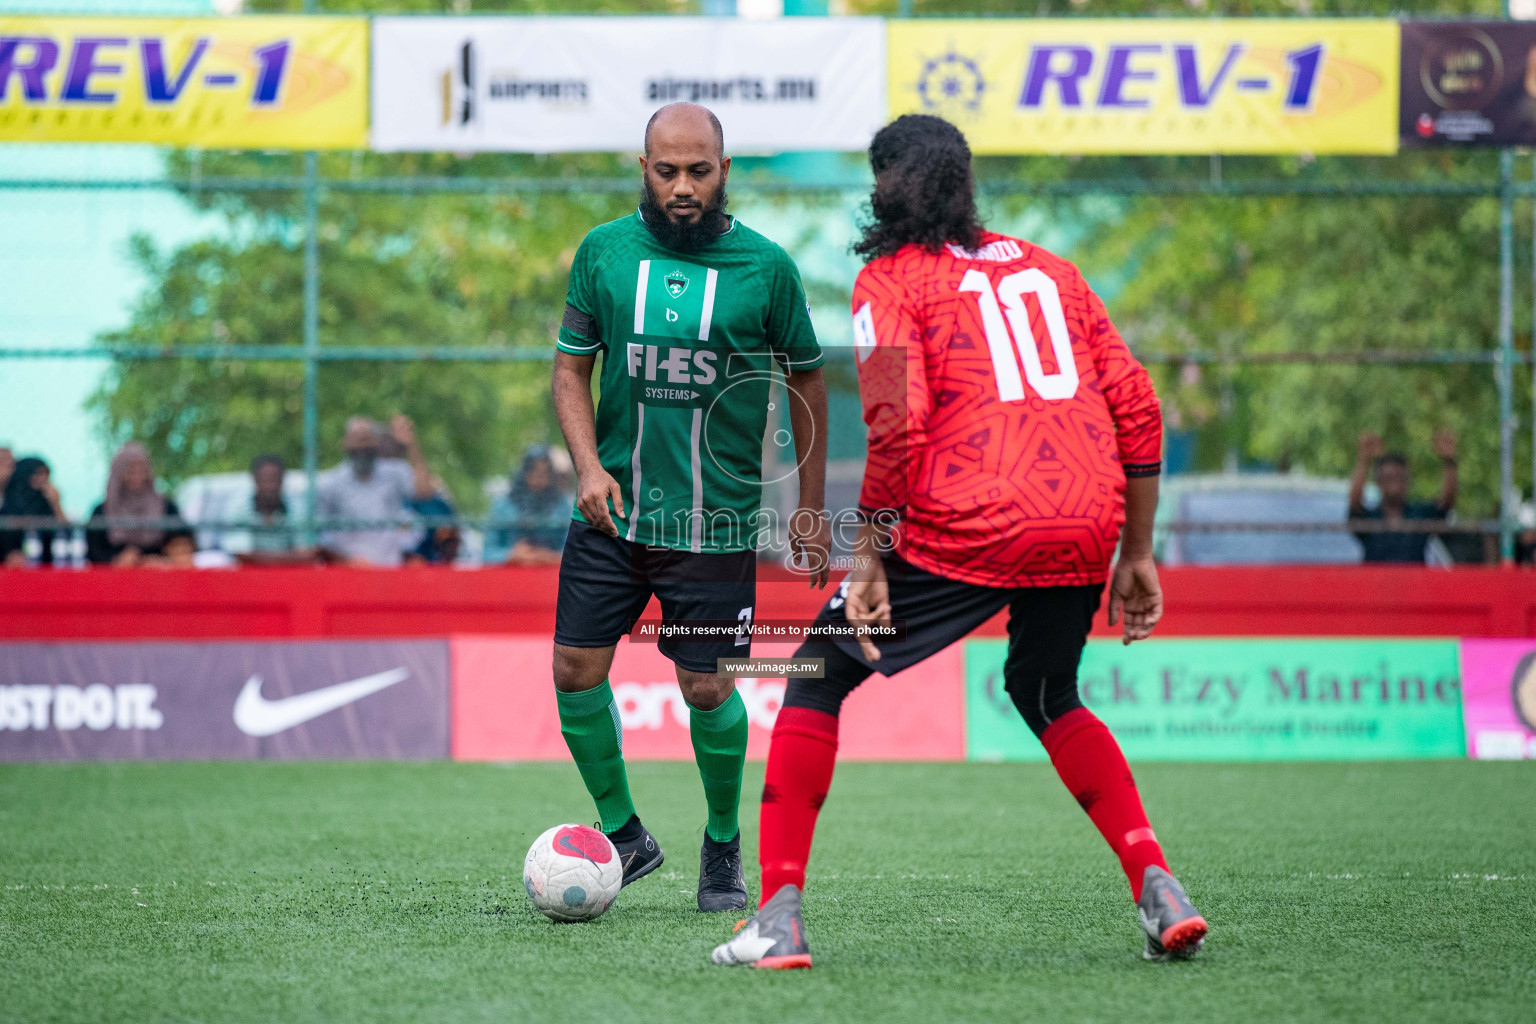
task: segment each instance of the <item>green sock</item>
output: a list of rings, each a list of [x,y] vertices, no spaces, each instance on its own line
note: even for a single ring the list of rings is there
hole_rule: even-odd
[[[597,687],[586,691],[556,694],[562,733],[588,790],[595,802],[601,819],[601,829],[606,833],[620,829],[635,812],[630,794],[622,751],[622,731],[617,706],[609,684],[607,679]]]
[[[706,711],[690,706],[691,737],[708,807],[707,834],[717,842],[725,842],[736,836],[739,830],[738,813],[748,734],[748,724],[744,702],[738,693],[733,691],[727,700],[715,709]]]

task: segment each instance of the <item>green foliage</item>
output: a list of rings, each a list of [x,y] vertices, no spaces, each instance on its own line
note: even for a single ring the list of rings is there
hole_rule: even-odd
[[[590,227],[630,208],[632,196],[573,192],[524,195],[327,193],[320,207],[320,338],[323,346],[460,346],[547,350],[558,327],[569,265],[578,241]],[[133,255],[152,283],[135,308],[128,327],[102,336],[106,345],[297,344],[302,340],[303,242],[301,200],[290,192],[189,192],[190,203],[225,216],[227,233],[162,255],[141,238]],[[414,417],[427,459],[466,510],[479,510],[481,480],[503,472],[527,442],[557,437],[549,404],[547,363],[397,362],[323,362],[319,376],[321,463],[338,460],[342,424],[352,414],[384,419],[397,410]],[[92,401],[111,443],[134,437],[150,446],[162,475],[173,482],[197,473],[243,469],[252,455],[272,450],[297,465],[302,459],[302,366],[295,361],[122,359]],[[336,155],[322,159],[322,174],[614,174],[619,160],[612,157],[522,158]],[[297,156],[178,154],[172,159],[173,174],[235,175],[296,173]]]
[[[1260,198],[1142,198],[1125,204],[1122,215],[1102,223],[1079,255],[1088,274],[1126,279],[1111,310],[1127,340],[1142,351],[1246,356],[1272,353],[1489,352],[1498,342],[1498,205],[1497,200],[1414,196],[1388,198],[1279,196]],[[1451,428],[1462,437],[1463,515],[1496,516],[1498,493],[1498,411],[1494,372],[1490,365],[1321,365],[1164,368],[1158,379],[1170,427],[1198,430],[1200,468],[1216,469],[1231,452],[1240,462],[1288,465],[1322,475],[1346,475],[1355,459],[1356,437],[1364,430],[1379,431],[1409,458],[1420,494],[1438,488],[1438,467],[1429,442],[1436,429]],[[1399,156],[1389,169],[1396,175],[1431,181],[1497,177],[1496,160],[1486,152],[1425,161]],[[1531,206],[1517,203],[1517,250],[1522,284],[1529,276]],[[1366,177],[1378,161],[1334,161],[1311,177],[1324,179],[1343,170]],[[1516,327],[1528,338],[1531,309],[1517,297]],[[1240,173],[1262,172],[1276,161],[1234,161]],[[1528,372],[1517,372],[1519,400],[1529,407]],[[1528,438],[1517,438],[1517,465],[1529,465]]]

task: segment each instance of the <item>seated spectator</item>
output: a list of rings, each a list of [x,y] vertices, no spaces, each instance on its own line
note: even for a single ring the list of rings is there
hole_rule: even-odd
[[[50,468],[41,458],[30,457],[14,462],[7,474],[0,503],[0,516],[48,517],[63,523],[65,519],[57,489],[50,483]],[[21,567],[26,565],[25,543],[27,533],[34,533],[41,540],[40,563],[51,566],[54,562],[53,543],[62,533],[37,528],[0,529],[0,566]],[[1,449],[8,457],[9,449]]]
[[[245,564],[262,565],[306,564],[315,560],[316,552],[300,544],[297,527],[292,522],[283,492],[286,464],[279,455],[258,455],[250,464],[253,492],[249,508],[231,518],[238,529],[223,536],[222,547]]]
[[[92,511],[86,531],[88,561],[94,564],[109,564],[120,567],[147,566],[190,567],[196,548],[192,531],[183,523],[170,525],[116,522],[122,519],[179,519],[180,511],[175,502],[157,491],[152,463],[146,448],[138,442],[128,442],[122,446],[111,462],[105,500]]]
[[[491,507],[483,560],[487,564],[507,564],[522,565],[558,563],[571,520],[575,494],[561,486],[548,446],[532,445],[525,454],[519,470],[512,476],[508,494],[495,500]]]
[[[1358,531],[1355,535],[1362,545],[1364,562],[1423,564],[1430,534],[1421,532],[1392,532],[1410,521],[1445,520],[1455,507],[1458,490],[1458,479],[1455,435],[1442,430],[1434,439],[1434,448],[1442,463],[1442,483],[1440,496],[1433,502],[1409,501],[1410,481],[1406,459],[1401,454],[1386,452],[1381,437],[1373,432],[1362,433],[1359,439],[1356,465],[1350,481],[1349,512],[1352,521],[1371,521],[1385,524],[1387,531]],[[1373,460],[1380,497],[1378,507],[1367,509],[1363,501],[1367,473]]]
[[[385,525],[327,530],[321,544],[334,557],[353,564],[395,567],[402,563],[402,529],[408,522],[407,507],[412,498],[427,499],[433,496],[432,478],[416,441],[412,422],[399,414],[392,419],[390,434],[404,449],[407,459],[380,458],[381,442],[376,424],[364,417],[354,417],[347,422],[344,442],[347,461],[320,475],[317,487],[317,515],[323,519],[363,520],[381,524],[398,523],[397,528]]]
[[[436,523],[425,526],[422,539],[406,556],[406,561],[415,564],[450,564],[458,558],[462,539],[457,525],[442,523]],[[419,516],[437,519],[454,516],[456,511],[448,499],[445,486],[440,479],[434,478],[432,482],[434,494],[425,499],[413,497],[409,504],[411,511]]]

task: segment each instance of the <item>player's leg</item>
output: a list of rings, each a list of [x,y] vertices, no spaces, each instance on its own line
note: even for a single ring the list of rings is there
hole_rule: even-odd
[[[630,564],[630,545],[582,523],[572,523],[562,558],[556,616],[553,671],[561,730],[583,780],[598,809],[600,828],[619,849],[626,885],[661,865],[663,853],[639,820],[631,798],[622,751],[622,731],[618,709],[607,678],[618,639],[626,634],[650,597],[649,589]]]
[[[705,834],[701,848],[697,903],[700,912],[715,912],[745,908],[748,899],[740,849],[739,808],[748,732],[746,708],[731,679],[716,674],[692,671],[678,664],[677,678],[690,714],[690,734],[707,807]]]
[[[713,912],[745,908],[747,899],[740,849],[739,807],[748,733],[747,710],[731,679],[717,675],[718,659],[750,656],[750,628],[755,600],[755,552],[703,553],[647,549],[647,570],[661,606],[663,623],[740,623],[740,636],[726,636],[707,641],[662,641],[660,651],[675,663],[679,685],[690,712],[690,734],[707,807],[705,834],[701,847],[697,903],[700,911]]]
[[[827,640],[809,640],[795,651],[796,659],[823,659],[823,679],[790,678],[772,736],[760,809],[759,857],[761,876],[760,910],[741,925],[732,939],[716,948],[711,959],[721,965],[749,965],[771,969],[810,968],[811,958],[800,908],[806,869],[818,816],[833,779],[838,741],[839,716],[843,700],[874,671]]]
[[[824,658],[823,679],[790,679],[770,747],[761,807],[759,844],[762,881],[760,911],[712,955],[715,963],[776,968],[811,966],[801,913],[801,898],[814,831],[834,774],[840,715],[845,698],[874,671],[853,642],[810,640],[800,646],[796,658]],[[906,640],[879,644],[883,656],[876,667],[890,676],[923,660],[955,642],[1008,603],[1012,592],[943,579],[892,556],[885,559],[893,620],[906,628]],[[817,623],[845,623],[845,581],[818,614]]]
[[[1195,952],[1207,927],[1171,874],[1143,807],[1135,781],[1121,750],[1108,728],[1079,701],[1077,674],[1083,648],[1101,598],[1102,586],[1037,588],[1019,592],[1010,607],[1009,649],[1004,671],[1007,692],[1031,729],[1040,739],[1061,779],[1120,860],[1148,932],[1148,957],[1156,958]]]

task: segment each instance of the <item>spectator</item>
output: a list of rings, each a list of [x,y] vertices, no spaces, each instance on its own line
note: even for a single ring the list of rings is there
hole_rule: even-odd
[[[509,564],[522,565],[558,563],[569,527],[574,499],[573,493],[561,486],[549,447],[534,444],[525,453],[520,468],[511,478],[508,494],[495,500],[492,505],[483,561],[487,564]]]
[[[250,506],[243,514],[230,517],[242,528],[225,535],[221,546],[229,553],[238,556],[242,563],[262,565],[300,564],[315,560],[315,552],[301,546],[283,494],[286,464],[280,456],[268,454],[255,457],[249,465],[254,487]]]
[[[1410,483],[1406,459],[1400,454],[1386,452],[1381,437],[1373,432],[1363,432],[1359,438],[1357,460],[1350,484],[1349,513],[1352,521],[1368,520],[1385,524],[1387,532],[1357,532],[1365,562],[1423,564],[1430,534],[1419,532],[1397,532],[1409,521],[1444,520],[1453,510],[1457,499],[1458,483],[1455,436],[1447,430],[1435,435],[1434,448],[1442,463],[1441,493],[1434,503],[1409,501]],[[1363,498],[1367,473],[1373,460],[1380,497],[1377,508],[1366,509]]]
[[[450,524],[433,524],[425,527],[421,541],[407,554],[407,561],[414,563],[449,564],[457,559],[462,540],[458,526]],[[437,518],[455,516],[455,510],[448,498],[446,488],[440,478],[432,478],[433,494],[426,499],[413,497],[409,504],[410,510],[418,516]]]
[[[105,500],[92,511],[86,532],[88,561],[95,564],[109,564],[120,567],[147,566],[190,566],[195,549],[193,534],[185,524],[125,524],[113,521],[120,519],[179,519],[180,511],[174,501],[158,492],[152,463],[146,448],[138,442],[128,442],[121,447],[111,462]]]
[[[347,519],[400,524],[327,530],[323,545],[339,559],[357,564],[398,567],[402,560],[401,529],[407,522],[407,504],[414,498],[427,499],[433,496],[431,476],[416,441],[413,424],[406,416],[396,415],[391,422],[390,436],[404,448],[407,460],[380,458],[381,441],[376,425],[365,417],[354,417],[348,421],[344,439],[346,461],[321,475],[317,488],[317,514],[323,519]]]
[[[8,445],[0,445],[0,493],[3,493],[15,468],[16,460],[12,448]]]
[[[50,517],[63,523],[65,519],[57,489],[51,484],[49,467],[42,459],[33,457],[14,462],[6,474],[7,479],[0,502],[0,516]],[[27,532],[38,533],[42,542],[39,560],[43,565],[52,565],[54,561],[53,543],[61,533],[34,529],[0,529],[0,565],[17,568],[26,564],[25,541]],[[9,457],[9,449],[0,449]]]

